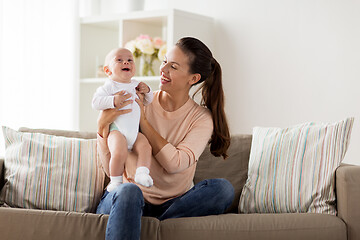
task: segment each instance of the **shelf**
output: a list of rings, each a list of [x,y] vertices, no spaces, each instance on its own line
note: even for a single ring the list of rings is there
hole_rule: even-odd
[[[137,11],[126,13],[107,15],[101,15],[89,16],[80,18],[80,24],[96,24],[115,21],[126,20],[137,20],[142,22],[151,23],[151,19],[166,19],[171,14],[181,15],[185,17],[207,19],[212,22],[212,18],[204,16],[198,14],[190,13],[181,10],[175,9],[164,9],[162,10],[141,11]]]
[[[134,76],[133,78],[138,81],[145,82],[156,82],[160,81],[160,77],[162,76]],[[82,78],[84,79],[80,79],[80,83],[85,83],[83,84],[92,83],[104,83],[106,79],[107,78]]]

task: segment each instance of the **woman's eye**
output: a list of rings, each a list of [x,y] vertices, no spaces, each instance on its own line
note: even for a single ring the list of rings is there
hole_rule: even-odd
[[[175,65],[171,65],[171,68],[176,69],[177,69]]]

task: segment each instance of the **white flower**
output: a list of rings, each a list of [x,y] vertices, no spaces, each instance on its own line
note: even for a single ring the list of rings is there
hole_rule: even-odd
[[[145,39],[140,39],[136,41],[136,46],[142,53],[151,55],[152,54],[153,54],[155,50],[152,42],[151,39],[149,39],[143,38]]]
[[[133,53],[135,52],[136,48],[136,41],[134,40],[132,40],[130,41],[125,44],[125,48],[132,52]]]
[[[167,51],[167,47],[165,43],[159,50],[158,55],[158,59],[161,61],[163,61],[165,57]]]

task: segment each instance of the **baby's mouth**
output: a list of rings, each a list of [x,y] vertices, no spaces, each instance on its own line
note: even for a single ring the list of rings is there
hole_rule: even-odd
[[[130,71],[130,68],[123,68],[122,71]]]

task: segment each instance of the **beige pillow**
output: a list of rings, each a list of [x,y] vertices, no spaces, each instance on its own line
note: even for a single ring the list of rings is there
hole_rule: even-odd
[[[22,133],[6,127],[3,127],[6,148],[5,155],[5,185],[1,193],[1,198],[8,206],[14,207],[85,212],[94,212],[103,192],[104,176],[104,172],[98,166],[97,162],[96,139],[88,139],[70,138],[50,135],[39,133]]]
[[[258,127],[254,128],[248,171],[248,178],[242,192],[239,204],[239,212],[246,213],[275,213],[298,212],[308,212],[336,214],[335,202],[334,179],[335,171],[343,159],[349,144],[352,127],[354,119],[350,118],[333,124],[311,123],[307,123],[283,129],[279,128],[262,128]]]

